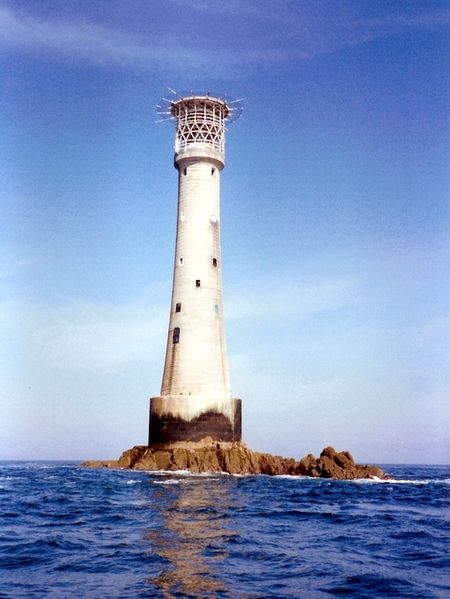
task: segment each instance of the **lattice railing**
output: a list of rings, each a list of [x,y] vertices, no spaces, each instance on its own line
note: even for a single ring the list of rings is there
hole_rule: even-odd
[[[186,149],[193,144],[210,146],[221,152],[224,152],[225,140],[225,129],[224,122],[228,115],[229,110],[225,102],[221,100],[207,96],[193,96],[191,97],[185,97],[171,104],[171,112],[176,121],[176,129],[175,150],[177,153]]]

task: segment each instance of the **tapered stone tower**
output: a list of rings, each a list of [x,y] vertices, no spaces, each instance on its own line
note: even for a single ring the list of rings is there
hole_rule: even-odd
[[[242,110],[240,103],[207,93],[192,93],[180,95],[174,93],[174,99],[164,99],[157,110],[166,119],[174,120],[176,127],[174,165],[178,172],[178,215],[171,309],[164,372],[160,396],[150,399],[149,445],[171,445],[188,441],[200,442],[209,437],[216,442],[241,441],[241,400],[231,396],[224,326],[220,242],[220,175],[224,167],[225,123],[238,117]]]

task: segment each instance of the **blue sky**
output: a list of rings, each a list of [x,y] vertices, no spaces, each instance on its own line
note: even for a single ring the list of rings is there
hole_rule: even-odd
[[[329,444],[352,451],[359,461],[426,463],[447,463],[450,455],[449,162],[449,48],[450,6],[448,2],[189,0],[146,1],[0,0],[0,197],[2,218],[0,224],[0,458],[37,459],[113,458],[132,445],[146,443],[148,398],[160,390],[170,298],[176,217],[177,176],[172,164],[174,131],[171,124],[156,124],[155,105],[168,89],[204,89],[246,98],[244,115],[228,129],[226,166],[222,179],[222,232],[226,324],[233,393],[244,401],[244,437],[250,447],[299,457]]]

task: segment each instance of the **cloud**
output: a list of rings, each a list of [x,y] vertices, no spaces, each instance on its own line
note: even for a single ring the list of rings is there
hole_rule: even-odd
[[[54,373],[66,371],[106,374],[125,370],[131,364],[138,362],[150,364],[156,357],[161,361],[161,354],[164,348],[168,315],[167,308],[143,303],[120,305],[109,303],[72,302],[62,306],[55,306],[8,302],[0,306],[0,325],[5,339],[9,339],[17,349],[14,359],[16,368],[25,371],[38,365],[45,371]]]
[[[254,68],[274,65],[289,61],[307,60],[321,54],[333,53],[346,46],[358,44],[413,28],[418,29],[442,26],[450,23],[450,11],[436,11],[414,15],[396,14],[374,18],[360,18],[346,11],[330,7],[292,3],[282,0],[272,3],[262,11],[260,3],[227,1],[208,2],[191,0],[175,1],[164,6],[164,16],[151,14],[152,6],[145,11],[139,31],[131,29],[125,13],[124,25],[120,27],[88,21],[88,14],[72,20],[40,17],[4,6],[0,6],[0,43],[9,48],[31,51],[48,51],[55,57],[76,60],[98,67],[116,67],[158,71],[172,70],[189,76],[193,73],[215,78],[234,78]],[[167,30],[163,33],[153,24],[156,18],[168,20]]]
[[[248,0],[244,2],[239,0],[179,0],[171,0],[171,3],[178,7],[201,13],[239,18],[251,17],[260,21],[269,21],[273,24],[278,23],[289,24],[294,27],[316,24],[327,25],[331,28],[338,28],[353,25],[376,27],[416,27],[437,26],[449,23],[450,19],[450,10],[438,10],[416,14],[396,13],[388,14],[378,17],[363,18],[353,17],[351,11],[342,4],[338,6],[331,4],[319,4],[314,0],[310,2],[304,0],[299,11],[299,2],[287,0],[271,0],[267,2],[264,11],[259,0]],[[364,10],[363,2],[357,2],[355,8]]]
[[[151,62],[170,61],[171,57],[170,49],[141,43],[125,32],[95,24],[83,23],[68,23],[61,20],[50,20],[40,19],[23,13],[15,12],[5,7],[0,7],[0,39],[5,45],[25,49],[47,49],[66,56],[78,57],[88,62],[98,65],[114,65],[118,66],[141,65]]]
[[[15,276],[30,264],[27,260],[16,258],[9,260],[4,256],[0,261],[0,280],[3,279]]]
[[[212,3],[211,0],[171,0],[172,4],[181,9],[193,11],[204,14],[211,14],[215,16],[238,18],[248,18],[263,19],[267,17],[271,18],[280,13],[275,8],[286,8],[286,0],[272,0],[271,7],[276,10],[261,10],[261,3],[248,0],[245,3],[240,0],[214,0]]]
[[[247,287],[243,296],[242,291],[231,293],[225,307],[227,321],[247,321],[264,320],[273,322],[280,318],[289,318],[293,321],[304,320],[316,314],[337,309],[355,304],[359,301],[357,292],[358,282],[352,279],[338,279],[326,281],[300,282],[280,276],[275,285],[272,277],[255,280]]]
[[[186,71],[190,69],[205,72],[212,78],[217,72],[217,66],[221,65],[222,73],[238,66],[277,62],[284,58],[284,54],[275,48],[250,49],[244,53],[226,47],[220,48],[215,45],[207,52],[200,47],[187,43],[183,34],[177,42],[170,42],[150,33],[145,39],[136,34],[95,23],[81,22],[66,22],[62,20],[37,18],[28,14],[16,12],[6,7],[0,7],[0,44],[12,48],[24,50],[44,50],[72,60],[77,59],[98,67],[115,67],[163,70],[169,68]],[[149,37],[155,40],[152,44],[147,41]]]

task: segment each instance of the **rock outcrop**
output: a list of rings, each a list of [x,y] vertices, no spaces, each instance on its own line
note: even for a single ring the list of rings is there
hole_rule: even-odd
[[[337,452],[333,447],[326,447],[317,458],[310,454],[298,461],[292,458],[286,458],[265,453],[253,452],[243,443],[223,443],[199,447],[183,446],[167,448],[156,448],[144,446],[137,446],[125,451],[117,461],[86,461],[81,466],[93,468],[116,468],[154,471],[163,470],[168,471],[187,470],[193,473],[214,472],[222,472],[234,474],[299,475],[332,479],[385,478],[384,472],[378,467],[367,465],[357,465],[349,451]]]

